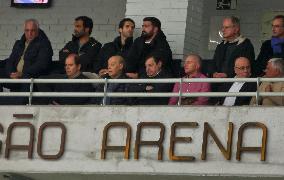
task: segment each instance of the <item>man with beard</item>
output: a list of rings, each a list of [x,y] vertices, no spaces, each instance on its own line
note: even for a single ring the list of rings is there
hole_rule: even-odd
[[[94,72],[94,67],[98,67],[97,56],[101,47],[102,46],[100,42],[96,41],[95,38],[89,36],[92,33],[93,23],[92,19],[86,16],[80,16],[75,19],[74,26],[74,32],[73,36],[72,41],[68,42],[62,50],[60,50],[59,55],[59,60],[62,65],[64,65],[66,57],[70,54],[78,54],[80,58],[81,66],[81,71],[84,72]]]
[[[162,69],[163,69],[172,75],[173,71],[172,52],[168,43],[165,35],[161,29],[161,24],[160,20],[155,17],[145,17],[143,20],[142,31],[142,35],[135,40],[130,50],[126,63],[126,71],[128,76],[132,78],[136,78],[139,76],[146,75],[145,66],[146,57],[152,54],[156,54],[160,56],[163,61],[162,63],[163,65]]]
[[[284,58],[284,16],[282,15],[278,15],[273,18],[272,23],[272,38],[269,40],[267,40],[262,44],[260,52],[255,62],[256,71],[255,74],[259,76],[263,75],[265,69],[267,64],[268,60],[272,58]]]
[[[125,18],[120,21],[119,26],[119,32],[120,36],[116,37],[113,42],[106,43],[102,48],[100,51],[98,59],[99,61],[99,67],[96,68],[95,71],[97,74],[99,71],[99,75],[102,76],[107,73],[108,63],[108,59],[111,57],[115,55],[119,55],[123,57],[124,59],[126,58],[133,43],[133,35],[135,26],[135,22],[131,19],[129,18]]]

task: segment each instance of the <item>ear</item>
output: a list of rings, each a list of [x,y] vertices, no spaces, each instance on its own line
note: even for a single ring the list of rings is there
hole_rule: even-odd
[[[154,32],[157,33],[158,33],[159,30],[158,27],[154,27]]]
[[[82,69],[81,68],[81,64],[78,65],[78,70]]]
[[[159,61],[158,63],[158,67],[161,68],[162,66],[162,61]]]
[[[122,28],[119,28],[118,30],[121,35],[122,32]]]
[[[90,34],[90,28],[85,28],[85,32],[89,32],[87,33]]]

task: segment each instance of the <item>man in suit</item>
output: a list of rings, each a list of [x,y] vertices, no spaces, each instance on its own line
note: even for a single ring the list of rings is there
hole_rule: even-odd
[[[255,92],[256,90],[256,83],[254,82],[235,82],[233,83],[225,83],[223,84],[221,89],[225,92]],[[250,61],[248,58],[244,57],[240,57],[235,60],[234,67],[234,71],[236,75],[235,78],[249,78],[251,75],[251,68]],[[251,97],[226,97],[224,98],[220,98],[220,99],[219,103],[226,106],[234,106],[247,105],[250,103]]]

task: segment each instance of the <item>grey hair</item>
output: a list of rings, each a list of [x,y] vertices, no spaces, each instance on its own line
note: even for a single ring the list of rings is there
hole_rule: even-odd
[[[195,53],[191,53],[187,55],[186,58],[186,59],[190,56],[192,56],[196,58],[197,62],[200,66],[201,68],[202,64],[202,60],[201,56]]]
[[[240,19],[238,17],[234,16],[229,16],[231,17],[227,17],[226,19],[230,19],[231,20],[233,25],[240,27]]]
[[[25,20],[25,24],[29,22],[32,22],[35,26],[36,24],[36,28],[39,29],[39,24],[38,20],[32,18],[30,19]]]
[[[282,77],[284,74],[284,59],[280,58],[273,58],[269,60],[268,63],[271,63],[272,67],[278,70],[279,70],[279,71]]]

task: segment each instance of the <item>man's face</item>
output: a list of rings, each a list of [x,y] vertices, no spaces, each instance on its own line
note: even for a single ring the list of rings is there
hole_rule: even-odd
[[[74,36],[78,38],[79,38],[87,34],[88,34],[87,29],[89,28],[85,28],[83,24],[83,21],[82,20],[78,20],[74,22]]]
[[[237,78],[246,78],[250,77],[251,73],[251,68],[250,63],[248,59],[244,57],[242,57],[238,58],[235,62],[235,68],[234,66],[235,73]]]
[[[121,75],[123,69],[123,65],[124,64],[120,63],[119,57],[115,56],[111,57],[108,61],[108,73],[111,78],[116,78]]]
[[[76,65],[75,62],[74,57],[70,56],[66,58],[65,64],[65,68],[66,74],[69,78],[73,77],[80,72],[81,65]]]
[[[25,23],[24,31],[25,37],[27,42],[31,42],[32,40],[38,36],[38,29],[35,23],[31,21],[29,21]]]
[[[161,69],[161,62],[157,63],[155,61],[153,58],[148,58],[150,59],[147,59],[145,63],[146,71],[148,77],[152,77],[156,76]]]
[[[129,37],[133,37],[134,30],[135,26],[131,21],[127,21],[125,22],[123,27],[119,29],[119,31],[122,37],[129,38]]]
[[[239,31],[239,27],[237,27],[232,23],[231,19],[224,19],[223,21],[222,28],[223,38],[227,40],[231,40],[235,39],[238,35]]]
[[[152,38],[157,32],[157,27],[153,26],[152,22],[148,21],[143,21],[142,30],[142,35],[148,39]]]
[[[273,67],[271,62],[268,62],[268,63],[265,70],[265,77],[269,78],[273,78],[281,76],[280,75],[280,74],[279,70]]]
[[[190,75],[197,72],[199,67],[199,65],[197,60],[195,56],[188,56],[186,60],[185,61],[184,66],[184,70],[187,75]]]
[[[277,19],[273,20],[272,25],[272,36],[274,37],[283,38],[284,36],[284,21],[283,23],[282,19],[278,18],[280,19]]]

